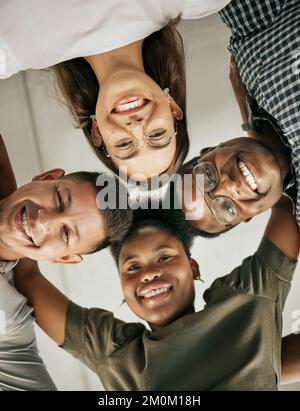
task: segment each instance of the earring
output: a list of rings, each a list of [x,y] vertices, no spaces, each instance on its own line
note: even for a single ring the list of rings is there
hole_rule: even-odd
[[[170,97],[170,89],[169,88],[165,88],[163,91],[166,97]]]
[[[96,115],[94,114],[92,115],[90,115],[90,119],[94,121],[95,120],[96,122]]]

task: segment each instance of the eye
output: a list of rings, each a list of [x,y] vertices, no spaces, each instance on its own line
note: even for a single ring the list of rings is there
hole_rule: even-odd
[[[209,168],[207,166],[205,169],[205,174],[207,178],[211,181],[215,181],[216,180],[214,172]]]
[[[166,130],[164,129],[159,129],[161,130],[156,130],[152,132],[149,134],[149,138],[152,140],[159,140],[165,136],[166,132]]]
[[[162,263],[170,261],[174,256],[170,255],[162,255],[164,256],[160,256],[158,260],[158,262],[162,262]]]
[[[62,212],[63,210],[64,212],[64,204],[63,199],[58,189],[56,189],[57,205],[58,211]]]
[[[136,271],[141,268],[141,265],[140,265],[136,263],[131,265],[127,268],[127,269],[128,272],[132,272]]]
[[[65,225],[63,228],[63,238],[67,245],[69,244],[69,242],[70,234],[68,229]]]
[[[229,215],[234,217],[235,215],[236,217],[236,209],[230,201],[224,201],[223,206],[224,211],[229,214]]]
[[[128,148],[132,146],[133,142],[132,140],[128,139],[126,140],[119,141],[119,142],[115,144],[115,148],[118,149],[123,150]]]

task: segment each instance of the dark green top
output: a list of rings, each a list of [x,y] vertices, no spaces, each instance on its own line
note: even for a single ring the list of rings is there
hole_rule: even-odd
[[[112,312],[96,308],[85,309],[70,302],[67,315],[65,340],[63,348],[79,359],[98,375],[106,390],[273,390],[277,390],[281,364],[282,311],[289,289],[296,263],[288,259],[274,244],[264,238],[255,254],[246,259],[228,275],[217,279],[203,295],[207,306],[201,311],[183,316],[157,332],[150,332],[142,323],[127,323],[114,317]]]

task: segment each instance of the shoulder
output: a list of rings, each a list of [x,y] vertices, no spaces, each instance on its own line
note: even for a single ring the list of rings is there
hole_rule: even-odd
[[[297,262],[289,258],[278,248],[271,241],[264,237],[261,242],[256,252],[252,255],[243,260],[242,264],[234,269],[231,273],[214,281],[211,287],[204,294],[205,301],[209,304],[215,303],[218,300],[228,298],[234,294],[256,297],[264,297],[274,302],[276,302],[281,289],[288,290],[296,267]]]

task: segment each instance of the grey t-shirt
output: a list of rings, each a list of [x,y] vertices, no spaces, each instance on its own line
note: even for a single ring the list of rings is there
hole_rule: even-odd
[[[34,319],[32,316],[32,309],[27,305],[27,301],[25,297],[17,291],[13,284],[13,271],[2,271],[4,267],[3,261],[0,267],[0,367],[0,391],[48,391],[57,390],[39,354],[34,327]]]
[[[247,258],[228,275],[217,279],[204,294],[206,305],[204,310],[181,317],[156,332],[149,331],[141,323],[127,323],[115,318],[112,312],[96,308],[85,309],[70,302],[67,315],[65,341],[62,347],[79,359],[98,375],[106,390],[273,390],[277,390],[280,375],[281,355],[282,313],[285,301],[288,294],[296,262],[291,261],[271,242],[264,238],[255,254]]]

